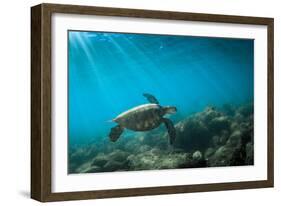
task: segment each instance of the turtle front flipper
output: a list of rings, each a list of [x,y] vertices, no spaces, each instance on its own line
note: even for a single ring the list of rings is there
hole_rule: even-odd
[[[173,144],[176,138],[176,131],[172,121],[170,119],[164,118],[163,117],[163,121],[167,129],[169,136],[170,145],[171,144]]]
[[[159,102],[153,95],[146,93],[144,93],[143,96],[147,98],[147,99],[150,103],[159,104]]]
[[[124,129],[124,128],[119,125],[116,126],[112,128],[111,129],[109,136],[109,137],[112,142],[116,142],[118,138],[119,138],[122,133]]]

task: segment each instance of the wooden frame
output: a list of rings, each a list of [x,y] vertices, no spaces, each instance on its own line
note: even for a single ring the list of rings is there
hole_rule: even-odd
[[[73,200],[97,198],[122,197],[127,196],[152,195],[193,192],[213,191],[256,188],[273,187],[274,177],[274,162],[273,157],[274,153],[273,132],[274,132],[273,125],[274,94],[273,85],[273,42],[274,22],[272,18],[249,17],[206,14],[142,10],[98,7],[67,5],[42,4],[31,8],[31,109],[31,197],[42,202],[52,201]],[[243,24],[266,25],[268,33],[268,118],[268,140],[267,180],[261,181],[256,181],[225,183],[208,184],[143,188],[90,191],[58,193],[52,193],[51,188],[51,120],[52,120],[51,111],[51,17],[53,13],[61,13],[89,15],[132,17],[195,21],[210,22],[236,23]]]

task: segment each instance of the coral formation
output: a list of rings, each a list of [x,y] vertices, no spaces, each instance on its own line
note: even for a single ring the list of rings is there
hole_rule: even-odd
[[[163,169],[186,168],[250,165],[254,162],[253,114],[253,103],[240,106],[228,105],[223,105],[222,108],[208,107],[201,112],[192,115],[180,121],[175,124],[176,132],[176,139],[173,145],[169,145],[168,140],[168,135],[165,129],[161,127],[149,132],[139,132],[132,135],[130,132],[116,143],[112,143],[105,137],[95,141],[90,144],[77,146],[69,149],[69,173],[105,172],[118,171],[129,171],[140,170]]]

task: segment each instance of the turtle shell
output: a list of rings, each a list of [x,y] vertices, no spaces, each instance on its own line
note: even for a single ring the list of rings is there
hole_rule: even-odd
[[[161,107],[157,104],[145,104],[133,108],[127,111],[122,113],[112,120],[117,123],[121,126],[128,129],[136,131],[145,131],[153,129],[159,126],[162,122]]]

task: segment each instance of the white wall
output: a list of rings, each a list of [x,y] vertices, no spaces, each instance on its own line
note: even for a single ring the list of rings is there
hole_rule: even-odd
[[[41,1],[32,0],[26,1],[7,0],[1,2],[0,13],[1,30],[0,35],[0,68],[1,72],[0,79],[0,89],[1,99],[0,114],[1,126],[0,163],[1,167],[0,174],[0,201],[1,205],[38,205],[39,203],[33,200],[29,199],[30,167],[30,89],[30,6],[41,3]],[[281,98],[280,94],[281,80],[280,67],[281,51],[280,47],[281,27],[281,15],[279,1],[269,0],[260,1],[258,0],[213,0],[209,1],[191,0],[111,0],[104,1],[100,0],[82,0],[78,1],[70,0],[63,0],[59,1],[44,1],[51,3],[66,3],[102,6],[122,7],[148,9],[168,10],[194,12],[227,14],[238,15],[266,16],[275,18],[275,136],[275,189],[263,189],[185,194],[147,197],[121,198],[113,199],[64,202],[51,203],[54,205],[122,205],[170,205],[229,205],[280,205],[281,195],[281,167],[280,163],[281,151],[281,143],[280,138],[281,134],[280,119],[280,110]]]

